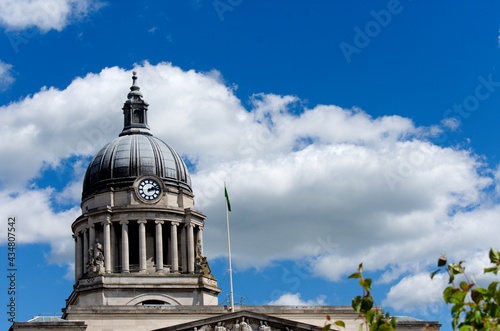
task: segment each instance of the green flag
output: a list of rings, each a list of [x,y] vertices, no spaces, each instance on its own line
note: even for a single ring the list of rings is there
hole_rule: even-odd
[[[226,187],[224,187],[224,192],[226,200],[227,206],[228,211],[231,211],[231,207],[229,198]]]

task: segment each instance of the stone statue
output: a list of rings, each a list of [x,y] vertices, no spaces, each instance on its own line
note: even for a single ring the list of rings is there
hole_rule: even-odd
[[[88,272],[102,274],[104,273],[104,256],[102,248],[102,245],[96,240],[95,244],[89,248],[88,253],[88,257],[87,268]]]
[[[94,251],[95,255],[95,263],[97,271],[97,273],[102,274],[104,273],[104,255],[102,250],[102,246],[100,243],[96,242]]]
[[[87,268],[87,272],[96,272],[96,268],[94,258],[94,250],[93,246],[90,246],[89,250],[88,248],[88,257]]]
[[[215,326],[214,330],[217,331],[226,331],[226,327],[221,323],[223,322],[218,322],[217,326]]]
[[[250,325],[246,322],[244,317],[242,317],[242,322],[240,324],[240,330],[243,331],[252,331],[252,329]]]
[[[211,269],[210,268],[206,257],[202,256],[202,253],[201,242],[199,239],[196,248],[195,268],[195,272],[198,274],[202,274],[202,275],[212,279],[214,279],[214,277],[211,273]],[[217,331],[219,330],[214,330]]]
[[[239,321],[237,318],[232,328],[232,331],[240,331],[240,326]]]
[[[201,254],[203,254],[202,250],[201,241],[199,240],[197,241],[196,250],[196,257],[200,257],[204,256]]]
[[[268,323],[264,321],[260,321],[259,331],[271,331],[271,328],[266,324]]]

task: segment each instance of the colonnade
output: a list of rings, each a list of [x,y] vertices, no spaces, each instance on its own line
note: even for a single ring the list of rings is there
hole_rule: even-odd
[[[82,230],[76,232],[73,236],[75,240],[75,277],[77,281],[85,275],[98,274],[121,273],[125,274],[134,272],[143,273],[195,273],[195,262],[197,257],[203,256],[203,226],[194,222],[187,222],[176,220],[141,219],[137,220],[111,220],[109,216],[104,221],[90,224]]]

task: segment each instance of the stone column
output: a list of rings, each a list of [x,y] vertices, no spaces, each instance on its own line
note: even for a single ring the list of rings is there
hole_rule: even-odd
[[[171,246],[170,250],[171,258],[171,264],[172,272],[178,272],[179,261],[178,257],[178,253],[177,232],[177,228],[179,224],[178,222],[171,222],[171,233],[170,231],[171,237]]]
[[[195,258],[195,254],[194,233],[194,228],[195,224],[191,223],[187,225],[187,245],[188,265],[188,272],[190,273],[194,273]]]
[[[111,259],[111,239],[110,230],[111,222],[108,216],[105,221],[101,222],[103,223],[103,237],[104,242],[103,246],[104,254],[104,261],[105,273],[110,273],[112,272]]]
[[[120,221],[121,226],[122,224],[121,253],[121,257],[122,273],[128,273],[130,272],[129,261],[129,245],[128,228],[128,224],[129,222],[125,220],[126,221]]]
[[[89,246],[93,248],[94,248],[95,242],[95,225],[93,224],[91,224],[89,228]]]
[[[81,278],[83,274],[82,270],[82,241],[79,232],[74,233],[75,243],[75,281],[77,281]]]
[[[159,272],[163,272],[163,249],[162,230],[162,226],[164,223],[164,221],[155,221],[156,227],[156,248],[155,246],[156,252],[156,271]]]
[[[88,229],[85,229],[83,232],[83,272],[84,274],[88,272],[87,266],[88,264],[89,246]]]
[[[139,272],[142,273],[146,273],[147,271],[146,258],[146,229],[145,225],[147,221],[145,220],[140,220],[138,221],[139,227]]]
[[[203,227],[201,226],[199,226],[197,233],[196,246],[197,248],[196,255],[202,257],[200,256],[204,256],[203,253]]]
[[[180,240],[180,256],[181,270],[184,274],[188,269],[187,264],[188,266],[187,259],[187,244],[186,235],[187,229],[186,231],[186,226],[185,224],[181,227]]]

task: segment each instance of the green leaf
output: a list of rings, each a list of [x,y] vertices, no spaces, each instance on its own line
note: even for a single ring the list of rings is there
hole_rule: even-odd
[[[497,316],[498,310],[498,305],[494,303],[491,303],[489,309],[487,313],[490,315],[488,316]]]
[[[479,292],[478,289],[475,289],[471,291],[471,299],[472,299],[474,303],[479,304],[483,299],[483,295],[480,290]]]
[[[457,304],[456,304],[452,306],[451,311],[452,315],[459,314],[462,310],[464,308],[465,304],[461,303]]]
[[[346,328],[345,327],[345,323],[343,321],[339,320],[337,322],[336,320],[334,324],[338,326]]]
[[[373,298],[370,296],[365,296],[361,301],[361,312],[365,313],[369,311],[373,306]]]
[[[499,264],[500,258],[500,253],[499,251],[492,248],[491,248],[489,252],[489,255],[491,263],[498,264]]]
[[[376,310],[370,309],[372,310],[369,310],[366,314],[365,318],[368,323],[368,324],[372,324],[376,313]]]
[[[394,329],[391,325],[385,324],[381,325],[378,329],[380,331],[393,331]]]
[[[481,311],[475,311],[474,316],[474,320],[477,325],[482,325],[482,315]]]
[[[484,268],[484,273],[494,273],[495,275],[497,274],[499,270],[499,266],[493,266],[495,267]]]
[[[430,278],[433,279],[435,275],[439,272],[440,272],[440,269],[438,269],[436,270],[430,274]]]
[[[448,264],[448,268],[449,272],[453,274],[454,275],[462,274],[464,271],[464,269],[461,264],[464,262],[462,261],[457,264]]]
[[[453,287],[447,287],[443,292],[443,297],[445,302],[455,304],[459,303],[463,303],[466,296],[467,292],[462,291],[457,288]]]
[[[354,278],[362,278],[362,276],[360,272],[356,272],[358,273],[354,273],[352,274],[348,277],[349,279]]]
[[[460,282],[460,289],[463,291],[468,291],[470,288],[468,283],[464,281]]]
[[[463,303],[467,294],[467,292],[459,291],[457,291],[453,293],[450,299],[450,303],[456,304],[459,303]]]
[[[352,307],[355,311],[359,313],[361,308],[361,300],[362,300],[361,296],[357,296],[352,299]]]
[[[469,331],[475,329],[470,325],[462,325],[459,329],[459,331]]]
[[[366,279],[361,279],[359,282],[359,283],[364,290],[368,292],[370,292],[372,281],[372,279],[368,278]]]
[[[452,302],[450,301],[453,294],[454,293],[459,290],[457,288],[449,286],[450,287],[445,288],[445,290],[443,292],[443,298],[446,304]]]

